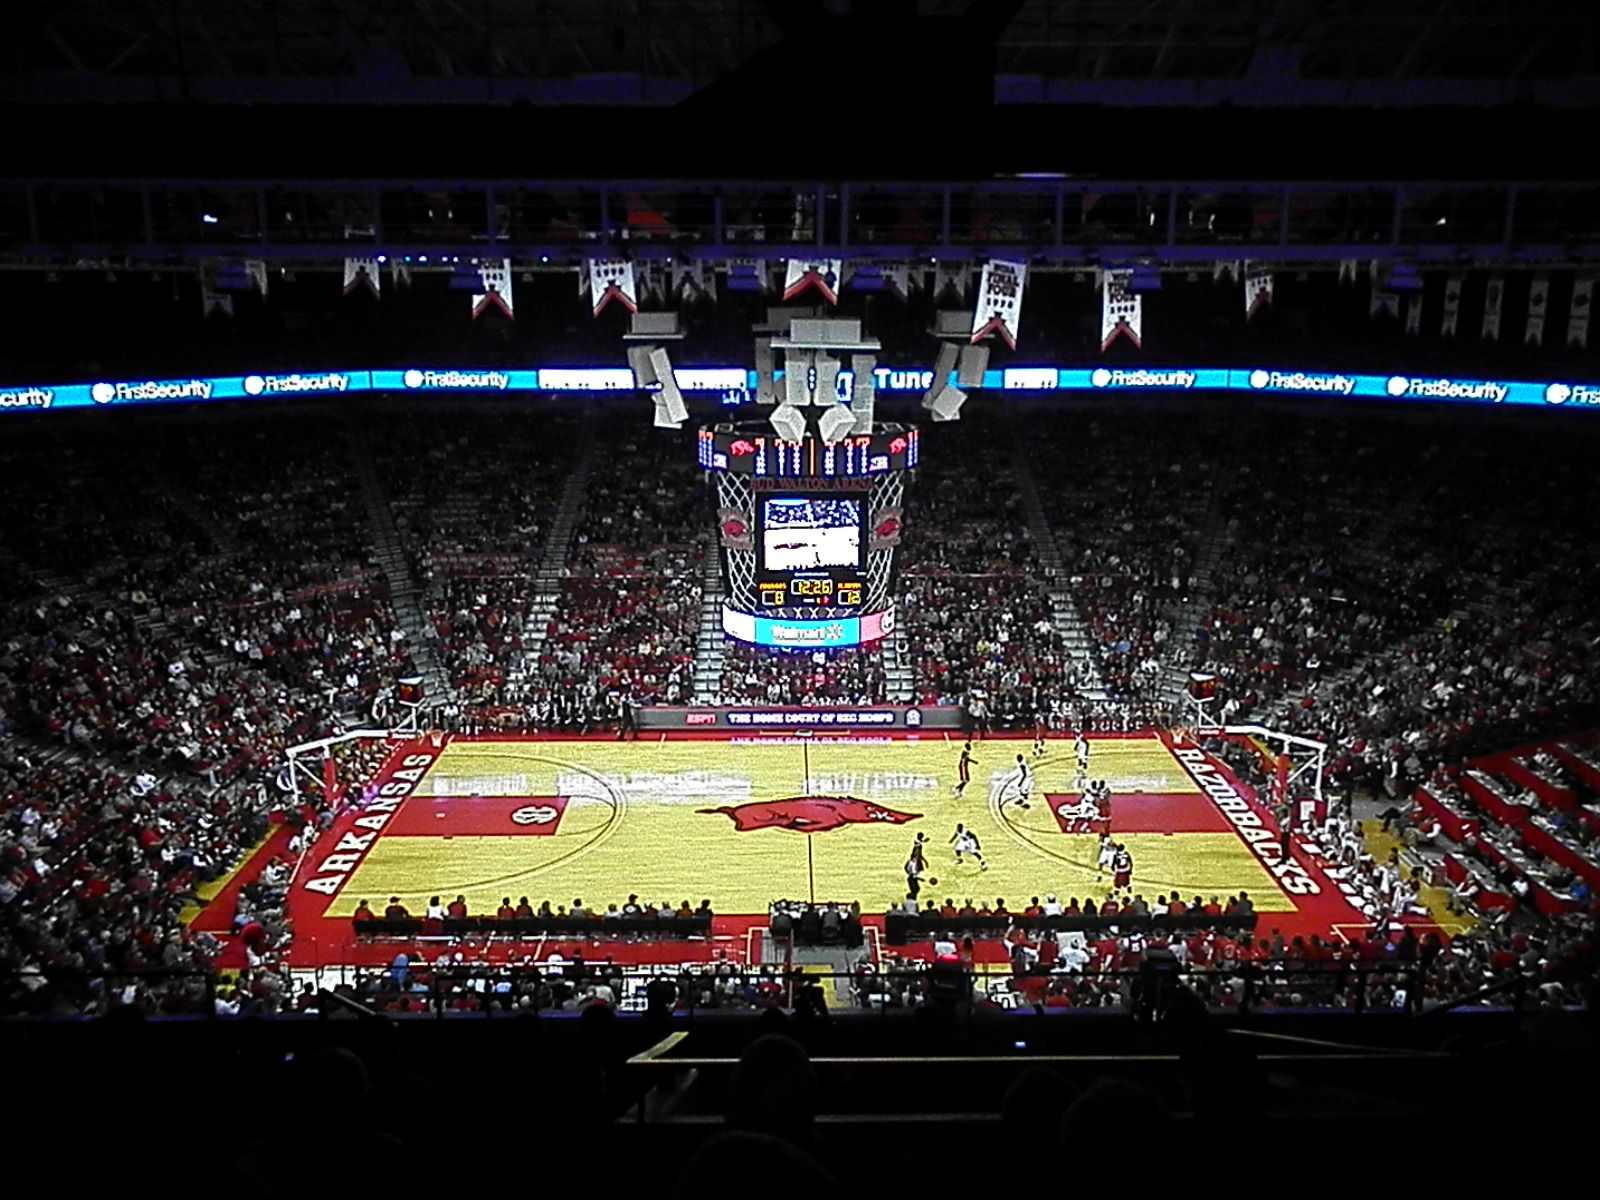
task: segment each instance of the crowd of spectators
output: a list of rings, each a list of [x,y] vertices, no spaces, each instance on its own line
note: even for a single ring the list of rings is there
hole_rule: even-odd
[[[1600,714],[1600,620],[1592,607],[1600,576],[1590,512],[1596,498],[1586,439],[1550,440],[1545,430],[1428,430],[1411,444],[1396,430],[1260,412],[1252,440],[1231,438],[1228,423],[1141,413],[1043,416],[1023,444],[1067,574],[1062,581],[1087,622],[1108,692],[1128,711],[1151,712],[1163,665],[1198,663],[1219,676],[1218,716],[1262,720],[1329,742],[1333,790],[1404,797],[1463,759],[1591,722]],[[98,885],[61,855],[103,833],[111,804],[130,845],[94,864],[107,888],[184,891],[245,847],[243,819],[270,810],[282,747],[357,722],[412,659],[368,527],[353,443],[295,420],[256,414],[200,438],[183,420],[156,414],[113,434],[39,431],[0,452],[0,498],[14,515],[0,532],[0,706],[18,763],[47,746],[73,756],[12,771],[19,797],[38,775],[63,809],[24,828],[18,801],[3,806],[13,893],[32,905],[76,905]],[[623,705],[687,702],[700,623],[707,503],[681,444],[644,438],[597,450],[552,612],[535,603],[536,572],[559,496],[585,437],[576,422],[505,411],[410,416],[364,430],[412,566],[427,588],[433,639],[467,708],[510,708],[519,727],[586,728],[619,719]],[[909,495],[899,597],[914,696],[924,704],[981,696],[996,726],[1042,711],[1069,721],[1088,682],[1060,638],[1009,447],[1024,425],[1014,421],[929,459]],[[727,644],[721,698],[730,703],[878,703],[888,696],[888,675],[880,648],[778,653]],[[1170,645],[1175,614],[1194,598],[1194,566],[1208,536],[1224,542],[1194,647]],[[134,958],[61,940],[51,921],[32,921],[27,960],[66,954],[109,969]],[[1360,871],[1356,894],[1381,913],[1409,903],[1402,888],[1382,886],[1385,866],[1332,858],[1332,866]],[[161,943],[177,928],[169,906],[148,903],[118,919]],[[1337,814],[1323,840],[1346,856],[1352,833]],[[140,840],[153,828],[159,866]]]

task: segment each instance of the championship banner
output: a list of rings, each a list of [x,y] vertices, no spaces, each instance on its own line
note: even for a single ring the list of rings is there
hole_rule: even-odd
[[[935,304],[942,300],[947,290],[954,289],[958,297],[964,301],[968,285],[969,273],[966,263],[947,261],[939,262],[936,269],[934,289]]]
[[[208,318],[214,315],[232,318],[234,314],[233,300],[230,295],[213,291],[210,281],[202,275],[201,284],[202,316]]]
[[[1574,279],[1571,297],[1566,342],[1569,347],[1574,346],[1586,349],[1594,278],[1587,276],[1581,276]]]
[[[1540,273],[1531,280],[1524,340],[1524,345],[1542,346],[1546,311],[1548,306],[1549,277]]]
[[[648,261],[643,264],[642,275],[636,268],[636,282],[641,297],[651,304],[658,304],[662,302],[666,292],[667,278],[667,269],[664,264],[656,261]]]
[[[1382,291],[1378,289],[1375,276],[1369,302],[1369,317],[1377,317],[1381,312],[1398,319],[1400,315],[1399,298],[1398,293]]]
[[[244,265],[247,278],[263,298],[267,297],[269,285],[268,269],[264,260],[258,259],[246,259]]]
[[[1132,270],[1105,270],[1102,279],[1102,351],[1106,350],[1119,335],[1126,335],[1136,348],[1142,346],[1142,297],[1133,291],[1131,286]]]
[[[785,262],[785,276],[782,299],[786,302],[795,298],[808,290],[815,290],[830,304],[837,304],[837,293],[842,281],[842,259],[805,260],[790,259]]]
[[[1441,338],[1454,338],[1456,334],[1460,304],[1464,282],[1464,274],[1456,273],[1448,276],[1444,294],[1440,333]]]
[[[1407,335],[1420,335],[1423,300],[1422,292],[1414,292],[1408,298],[1406,307],[1404,328]]]
[[[357,287],[365,287],[375,299],[381,296],[381,276],[379,267],[375,258],[371,256],[356,256],[344,258],[344,273],[343,294],[348,297]]]
[[[480,260],[478,266],[479,274],[484,292],[472,295],[472,314],[475,319],[492,306],[500,310],[507,318],[514,319],[514,302],[511,273],[511,261],[507,259]]]
[[[975,344],[995,332],[1014,350],[1020,323],[1020,311],[1027,268],[1024,262],[1001,260],[989,260],[983,266],[969,341]]]
[[[1244,296],[1247,321],[1252,318],[1262,307],[1271,303],[1273,296],[1273,275],[1268,268],[1247,264],[1244,285]]]
[[[680,299],[690,297],[716,299],[714,267],[710,262],[687,263],[678,274],[676,283],[673,290]]]
[[[1213,265],[1213,282],[1220,282],[1225,276],[1231,282],[1237,283],[1240,278],[1243,265],[1241,260],[1216,260]]]
[[[598,316],[611,300],[618,300],[631,314],[638,311],[638,295],[633,262],[623,259],[590,259],[588,263],[589,288],[594,315]]]
[[[913,276],[909,266],[905,261],[884,262],[881,267],[886,290],[904,301],[909,295],[913,286]]]
[[[1342,284],[1347,282],[1352,284],[1356,283],[1358,264],[1356,259],[1341,259],[1338,268],[1338,282]]]
[[[392,283],[396,289],[410,287],[412,280],[412,269],[410,263],[404,263],[396,259],[391,259]]]
[[[1481,334],[1482,338],[1499,342],[1500,330],[1504,282],[1500,275],[1490,276],[1487,284]]]

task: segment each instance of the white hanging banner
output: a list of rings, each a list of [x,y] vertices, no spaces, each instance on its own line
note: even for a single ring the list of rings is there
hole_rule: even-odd
[[[1586,348],[1594,279],[1588,276],[1581,276],[1574,279],[1569,310],[1566,342],[1569,347]]]
[[[392,283],[396,289],[403,287],[409,288],[412,281],[412,269],[410,264],[392,259],[391,263]]]
[[[788,259],[785,264],[785,274],[782,298],[787,302],[809,290],[815,290],[830,304],[837,304],[837,293],[842,281],[842,259],[832,258],[816,260]]]
[[[474,294],[472,300],[472,314],[475,319],[493,306],[509,318],[514,319],[514,302],[511,271],[511,260],[507,259],[480,260],[478,267],[483,292]]]
[[[1273,276],[1269,268],[1247,263],[1244,284],[1244,297],[1247,320],[1251,319],[1263,307],[1271,303],[1273,296]]]
[[[206,318],[216,315],[230,318],[234,316],[233,299],[231,295],[213,291],[210,279],[202,272],[201,283],[202,315]]]
[[[1398,319],[1400,315],[1399,297],[1397,293],[1378,290],[1374,275],[1369,305],[1369,317],[1377,317],[1381,312]]]
[[[715,299],[715,288],[714,269],[709,262],[687,263],[678,271],[673,291],[678,298],[706,298]]]
[[[1542,347],[1546,312],[1548,307],[1549,280],[1547,275],[1540,274],[1531,279],[1524,344]]]
[[[913,276],[909,265],[904,261],[883,262],[881,268],[886,290],[903,300],[907,298],[913,288]]]
[[[1232,282],[1239,282],[1242,264],[1240,260],[1215,260],[1213,267],[1213,282],[1220,282],[1225,276]]]
[[[1348,282],[1352,284],[1356,283],[1358,264],[1356,259],[1340,259],[1338,273],[1338,280],[1340,284]]]
[[[1423,294],[1419,291],[1411,294],[1407,300],[1404,329],[1407,335],[1420,335],[1423,300]]]
[[[267,264],[262,259],[247,259],[244,264],[247,277],[251,283],[264,299],[268,294],[269,280]]]
[[[976,343],[996,332],[1014,351],[1020,324],[1020,312],[1027,269],[1026,262],[1006,260],[989,260],[983,266],[971,330],[970,343]]]
[[[1440,334],[1441,338],[1454,338],[1456,334],[1461,299],[1464,282],[1464,273],[1454,273],[1447,278],[1443,300]]]
[[[1107,349],[1118,336],[1126,335],[1136,348],[1142,346],[1142,296],[1134,292],[1131,285],[1132,270],[1109,270],[1102,272],[1102,350]]]
[[[1481,333],[1482,338],[1499,342],[1500,330],[1504,282],[1500,275],[1490,276],[1487,284]]]
[[[969,271],[966,263],[947,261],[942,261],[937,265],[933,296],[936,304],[942,300],[949,289],[953,289],[958,297],[964,301],[968,285]]]
[[[375,257],[369,256],[349,256],[344,259],[344,274],[343,295],[348,296],[359,287],[364,287],[377,299],[381,294],[381,273]]]
[[[638,311],[638,295],[634,265],[629,259],[591,259],[588,263],[589,290],[594,315],[598,315],[612,300],[616,300],[632,314]]]

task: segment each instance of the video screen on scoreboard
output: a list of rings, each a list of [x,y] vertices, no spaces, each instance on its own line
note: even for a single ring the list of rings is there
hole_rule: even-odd
[[[766,573],[800,572],[838,568],[859,568],[862,561],[862,504],[860,499],[834,495],[818,496],[768,496],[761,500],[762,566]]]

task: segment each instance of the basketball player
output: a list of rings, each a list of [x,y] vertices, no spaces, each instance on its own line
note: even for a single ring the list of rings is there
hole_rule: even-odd
[[[1088,768],[1090,755],[1090,744],[1084,732],[1080,729],[1075,738],[1075,749],[1079,774],[1086,774]]]
[[[1117,891],[1131,890],[1131,876],[1133,861],[1131,856],[1123,844],[1118,843],[1112,862],[1114,877],[1113,889]]]
[[[1097,879],[1112,871],[1117,848],[1108,831],[1100,833],[1097,862]]]
[[[1022,753],[1016,755],[1016,773],[1008,785],[1016,788],[1018,806],[1025,809],[1030,808],[1029,801],[1033,780],[1033,772]]]
[[[1035,732],[1033,752],[1035,758],[1043,757],[1046,752],[1046,744],[1047,722],[1044,710],[1040,708],[1035,710],[1034,715]]]
[[[971,749],[970,740],[965,743],[958,764],[959,781],[954,790],[954,795],[958,797],[962,796],[965,788],[970,781],[970,771],[975,762]]]
[[[955,860],[957,867],[963,863],[965,855],[969,855],[979,863],[981,869],[986,870],[987,865],[983,858],[978,840],[975,834],[958,822],[955,832],[950,840],[955,849]]]

